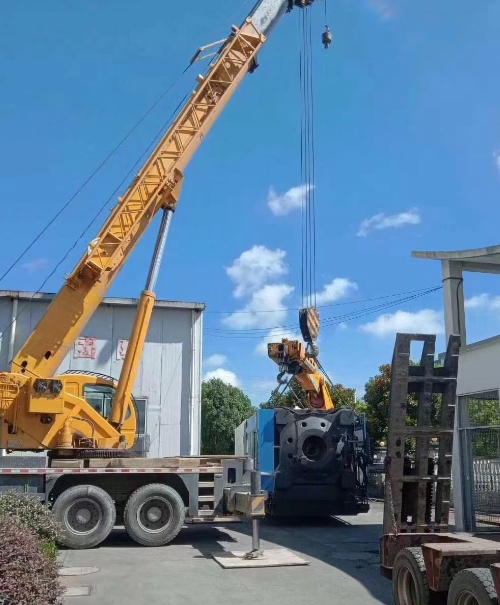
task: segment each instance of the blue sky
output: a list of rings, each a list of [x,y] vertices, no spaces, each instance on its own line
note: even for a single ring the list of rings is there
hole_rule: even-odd
[[[411,258],[411,250],[455,250],[498,244],[500,181],[500,81],[496,75],[500,44],[500,4],[495,0],[328,0],[329,24],[335,40],[327,52],[319,42],[325,24],[323,3],[312,6],[316,141],[317,281],[324,319],[400,298],[368,302],[358,301],[440,285],[440,264]],[[171,83],[176,85],[0,286],[4,289],[37,290],[82,230],[114,190],[205,67],[193,68],[178,79],[197,47],[227,36],[231,23],[239,23],[254,2],[234,0],[168,2],[156,0],[19,1],[1,4],[0,191],[3,241],[0,271],[7,267]],[[297,334],[301,263],[299,190],[301,184],[298,10],[285,17],[261,53],[259,69],[245,81],[187,169],[182,197],[174,220],[158,288],[160,299],[206,302],[205,370],[239,384],[256,403],[266,399],[274,383],[277,368],[260,352],[271,328],[286,325]],[[335,381],[360,389],[381,363],[390,362],[396,329],[442,332],[442,292],[438,292],[340,325],[325,325],[320,342],[322,362]],[[467,274],[465,284],[466,298],[476,297],[468,315],[469,342],[499,333],[500,283],[496,277]],[[110,294],[135,298],[143,287],[156,231],[154,225],[121,273]],[[44,291],[56,291],[104,220],[106,211],[44,286]]]

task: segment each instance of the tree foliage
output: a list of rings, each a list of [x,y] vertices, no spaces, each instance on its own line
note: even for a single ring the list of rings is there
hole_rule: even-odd
[[[56,562],[43,553],[42,544],[37,535],[18,523],[20,518],[13,516],[0,517],[0,603],[5,598],[13,604],[53,605],[60,604],[63,592],[63,588],[59,580],[58,570],[59,566]]]
[[[241,389],[225,383],[221,380],[215,378],[202,384],[201,421],[201,450],[204,455],[214,454],[223,455],[234,454],[234,432],[237,426],[252,415],[255,411],[250,400]]]
[[[297,381],[292,380],[285,392],[281,394],[273,392],[269,400],[259,406],[262,409],[272,409],[280,407],[291,407],[308,408],[307,397],[306,393]],[[363,402],[357,399],[355,389],[347,388],[340,384],[328,386],[333,402],[337,408],[351,408],[360,413],[364,413],[366,408]]]
[[[48,506],[44,504],[35,497],[14,491],[10,491],[0,494],[0,518],[11,517],[15,519],[18,524],[37,536],[42,544],[42,549],[53,558],[57,558],[57,552],[56,543],[61,539],[61,528],[55,517]]]
[[[365,403],[370,436],[378,445],[387,441],[389,418],[389,412],[391,385],[391,364],[384,364],[379,367],[379,373],[369,379],[365,386],[364,404]],[[408,395],[406,411],[406,424],[413,427],[417,424],[418,406],[418,396],[413,394]],[[435,394],[433,396],[431,416],[431,425],[435,426],[440,422],[441,402],[441,395]],[[412,442],[407,444],[407,453],[411,452],[414,448],[415,443]],[[416,365],[414,362],[410,361],[410,365]]]

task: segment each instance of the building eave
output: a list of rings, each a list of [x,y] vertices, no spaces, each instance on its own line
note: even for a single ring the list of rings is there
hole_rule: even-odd
[[[23,291],[16,291],[0,290],[0,298],[16,299],[22,301],[50,301],[54,299],[57,294],[51,293],[47,293]],[[205,310],[207,304],[198,302],[185,302],[175,301],[157,300],[154,307],[177,309],[195,310],[201,312]],[[107,297],[102,300],[102,304],[112,306],[137,306],[139,299],[131,298],[123,298]]]

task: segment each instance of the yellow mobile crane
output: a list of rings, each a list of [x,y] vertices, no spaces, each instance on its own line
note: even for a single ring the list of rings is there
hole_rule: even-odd
[[[166,238],[181,192],[185,168],[247,73],[252,73],[257,66],[257,55],[284,13],[296,6],[304,9],[315,0],[260,0],[240,27],[233,26],[231,33],[216,52],[206,74],[197,78],[198,86],[128,189],[121,198],[97,236],[93,241],[26,342],[13,359],[11,371],[0,373],[0,447],[12,450],[50,450],[54,456],[68,456],[100,450],[122,451],[133,447],[137,433],[137,415],[132,392],[155,299],[154,291]],[[154,255],[145,289],[142,293],[123,366],[118,382],[76,373],[55,375],[66,355],[96,309],[143,234],[160,211],[163,215]],[[87,402],[87,390],[105,390],[112,401],[109,416],[102,415]],[[298,347],[296,360],[306,368],[312,362],[303,356]],[[332,37],[328,29],[323,35],[323,43],[327,46]],[[204,50],[215,45],[209,45],[196,53],[191,62],[197,61]]]
[[[53,503],[53,511],[63,527],[63,544],[73,548],[88,548],[103,542],[115,524],[123,524],[131,537],[141,545],[158,546],[170,542],[186,522],[231,522],[236,514],[246,514],[254,520],[254,551],[259,548],[256,518],[264,515],[264,497],[260,488],[260,474],[252,470],[252,460],[245,456],[213,456],[181,458],[139,459],[126,456],[136,441],[138,429],[137,414],[132,393],[156,296],[154,292],[167,235],[179,198],[187,165],[245,76],[257,69],[257,55],[283,15],[295,7],[306,9],[315,0],[259,0],[240,27],[233,26],[227,39],[199,49],[190,63],[203,59],[205,50],[217,47],[206,73],[197,77],[198,85],[132,183],[123,195],[32,333],[12,361],[11,372],[0,372],[0,447],[11,451],[47,451],[49,455],[42,468],[24,468],[19,460],[9,466],[9,458],[0,459],[0,491],[17,486]],[[148,227],[161,212],[162,219],[145,289],[142,293],[119,380],[83,373],[56,374],[62,362]],[[101,413],[91,405],[97,391],[102,394],[109,408]],[[328,27],[321,38],[325,48],[331,43]]]
[[[53,504],[53,511],[63,528],[63,543],[70,548],[89,548],[103,542],[116,524],[124,525],[130,537],[141,545],[158,546],[169,543],[186,523],[234,521],[236,515],[248,515],[253,521],[253,554],[259,550],[257,519],[265,514],[265,497],[260,487],[260,471],[255,471],[253,458],[246,456],[208,456],[150,459],[133,458],[128,455],[137,440],[138,416],[132,393],[156,297],[155,288],[167,236],[180,195],[186,167],[246,74],[257,68],[257,55],[283,15],[294,8],[307,9],[315,0],[259,0],[240,27],[233,26],[227,39],[199,49],[190,63],[213,56],[205,75],[198,75],[198,85],[137,176],[122,197],[28,339],[12,360],[11,372],[0,372],[0,449],[11,451],[48,451],[48,456],[41,468],[23,467],[25,458],[0,457],[0,491],[17,487]],[[56,374],[61,364],[148,227],[159,213],[163,215],[145,289],[142,293],[119,380],[78,372]],[[309,347],[295,341],[284,341],[271,356],[308,391],[311,408],[330,410],[333,406],[314,352],[320,318],[311,303],[300,314],[301,331]],[[328,27],[321,37],[326,49],[333,40]],[[102,395],[104,405],[100,411],[92,406],[98,394]]]

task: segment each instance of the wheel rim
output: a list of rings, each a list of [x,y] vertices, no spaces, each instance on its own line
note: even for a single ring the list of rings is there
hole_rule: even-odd
[[[412,572],[408,567],[404,566],[400,570],[398,574],[396,587],[398,592],[398,600],[400,605],[418,605],[417,598],[417,593],[415,581]]]
[[[466,590],[463,590],[458,596],[456,601],[456,605],[478,605],[478,601],[474,595],[470,592]]]
[[[169,524],[172,517],[173,511],[172,507],[168,501],[164,498],[159,496],[153,496],[144,501],[139,508],[137,512],[137,521],[140,527],[145,531],[149,533],[158,533],[163,531]]]
[[[103,517],[102,510],[99,504],[94,500],[87,498],[81,498],[74,502],[67,510],[65,516],[66,525],[70,528],[73,533],[84,535],[92,533],[99,525]]]

